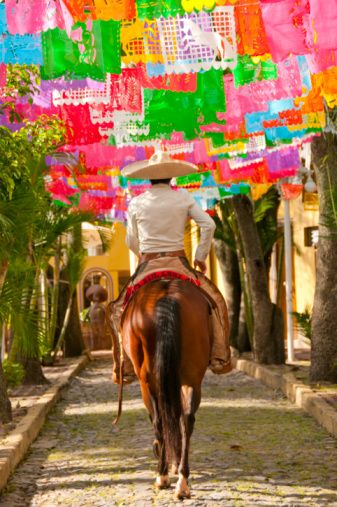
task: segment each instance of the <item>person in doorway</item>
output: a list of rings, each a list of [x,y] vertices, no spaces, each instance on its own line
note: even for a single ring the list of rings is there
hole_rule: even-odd
[[[174,160],[165,152],[157,152],[149,160],[134,163],[121,170],[124,176],[136,178],[150,179],[152,187],[130,201],[128,212],[126,242],[129,248],[139,259],[138,268],[112,307],[112,317],[118,330],[122,311],[127,299],[141,282],[151,279],[151,275],[160,276],[161,272],[177,273],[180,277],[198,285],[210,302],[213,339],[210,361],[210,369],[217,374],[227,373],[232,369],[230,352],[228,319],[226,303],[218,288],[205,276],[206,268],[206,259],[209,253],[215,227],[214,222],[208,214],[202,210],[188,193],[174,190],[170,187],[171,178],[197,171],[197,166],[186,162]],[[194,220],[200,228],[200,240],[194,256],[194,270],[189,263],[184,252],[184,238],[186,222],[190,219]],[[133,368],[130,360],[124,355],[125,381],[131,381],[133,376]],[[115,357],[114,381],[119,382],[118,371],[118,362]]]

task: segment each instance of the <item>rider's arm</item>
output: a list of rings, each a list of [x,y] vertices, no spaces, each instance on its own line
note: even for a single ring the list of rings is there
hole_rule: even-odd
[[[132,201],[129,206],[127,217],[126,243],[128,247],[135,255],[139,256],[139,247],[138,230],[137,226],[136,217],[133,208]]]
[[[195,257],[195,261],[200,261],[198,262],[204,263],[210,250],[215,228],[215,224],[211,217],[199,207],[195,201],[191,197],[192,201],[189,210],[189,216],[199,225],[200,229],[200,237],[199,244],[196,250]]]

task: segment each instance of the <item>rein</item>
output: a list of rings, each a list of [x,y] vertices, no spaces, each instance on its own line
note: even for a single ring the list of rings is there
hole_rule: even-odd
[[[123,355],[120,356],[122,356],[120,360],[120,380],[118,396],[118,408],[117,415],[112,424],[116,426],[120,418],[122,411],[123,391],[123,387],[124,381],[123,383],[124,367],[124,360]]]

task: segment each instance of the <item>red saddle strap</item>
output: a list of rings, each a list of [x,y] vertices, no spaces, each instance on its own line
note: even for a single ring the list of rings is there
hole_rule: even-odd
[[[164,279],[177,279],[189,282],[197,286],[200,286],[200,281],[196,279],[180,273],[174,271],[168,270],[162,270],[164,271],[159,271],[151,273],[147,275],[142,279],[134,285],[130,285],[127,289],[123,303],[123,308],[125,308],[131,297],[136,293],[138,289],[150,282],[155,280]]]

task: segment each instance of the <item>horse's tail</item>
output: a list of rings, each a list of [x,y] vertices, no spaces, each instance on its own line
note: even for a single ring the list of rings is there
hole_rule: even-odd
[[[175,458],[180,459],[181,447],[181,439],[180,418],[182,413],[181,392],[180,367],[181,320],[180,311],[180,307],[178,301],[171,297],[165,296],[157,301],[155,309],[156,323],[156,340],[155,369],[158,381],[158,403],[159,415],[161,419],[163,435],[167,454],[169,459]]]

